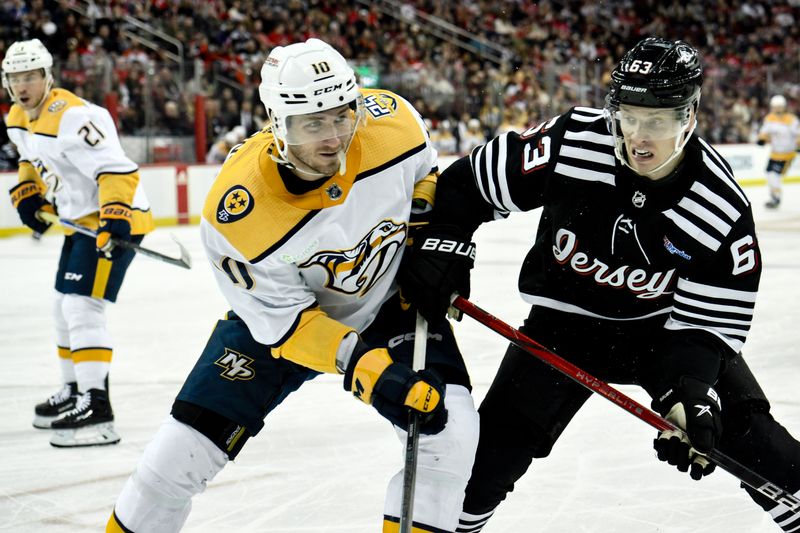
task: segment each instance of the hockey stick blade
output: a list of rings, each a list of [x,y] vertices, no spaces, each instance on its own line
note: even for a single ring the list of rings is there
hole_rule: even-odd
[[[129,241],[112,239],[113,245],[133,250],[137,253],[160,261],[187,269],[191,269],[191,257],[185,247],[173,236],[171,236],[174,242],[178,245],[181,257],[175,258],[150,249]],[[66,219],[61,218],[54,214],[44,211],[37,211],[37,217],[47,222],[60,225],[64,227],[85,235],[96,238],[97,232],[91,229]]]
[[[682,430],[656,413],[604,382],[587,373],[501,320],[460,296],[456,296],[451,305],[505,338],[518,347],[541,360],[594,393],[598,394],[644,421],[659,431],[674,431],[684,434]],[[722,469],[727,471],[740,481],[777,503],[786,506],[788,510],[796,514],[800,511],[800,500],[794,495],[783,488],[771,482],[756,472],[716,449],[712,449],[706,456]]]

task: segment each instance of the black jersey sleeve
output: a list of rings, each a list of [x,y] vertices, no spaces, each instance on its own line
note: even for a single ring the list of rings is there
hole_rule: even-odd
[[[433,222],[454,224],[471,233],[483,222],[505,217],[512,211],[528,211],[543,205],[549,177],[552,173],[555,150],[559,143],[564,121],[556,117],[520,133],[513,132],[505,133],[478,147],[468,156],[457,161],[445,170],[438,180]]]
[[[669,365],[673,368],[667,372],[675,377],[682,375],[695,375],[712,384],[721,361],[732,357],[741,350],[749,331],[753,315],[761,272],[761,260],[752,217],[748,211],[733,227],[725,240],[703,266],[680,276],[675,289],[672,311],[665,325]]]

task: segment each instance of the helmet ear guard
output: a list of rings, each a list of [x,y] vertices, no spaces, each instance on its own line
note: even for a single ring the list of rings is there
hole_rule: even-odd
[[[14,42],[8,49],[0,67],[2,71],[2,85],[16,104],[16,97],[8,78],[9,74],[19,73],[43,69],[46,84],[42,100],[46,97],[52,88],[54,82],[52,74],[53,57],[39,39],[31,40]]]

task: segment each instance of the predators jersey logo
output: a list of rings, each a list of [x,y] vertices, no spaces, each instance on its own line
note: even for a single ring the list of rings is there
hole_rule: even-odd
[[[255,376],[255,372],[251,366],[254,361],[254,359],[225,347],[225,352],[214,364],[225,369],[220,375],[224,378],[231,381],[240,380],[249,381]]]
[[[352,249],[340,251],[321,251],[313,255],[310,259],[299,266],[299,268],[309,268],[317,264],[327,270],[327,278],[326,287],[347,294],[354,294],[360,291],[360,295],[366,294],[389,268],[402,249],[406,238],[407,227],[405,223],[397,223],[391,220],[384,220],[376,226]]]
[[[254,200],[252,196],[246,188],[240,185],[236,185],[227,191],[224,195],[218,206],[217,213],[217,220],[221,223],[230,223],[240,219],[247,215],[254,208]]]
[[[384,93],[378,93],[376,94],[371,94],[364,98],[365,107],[370,114],[376,119],[377,119],[392,115],[397,111],[397,100],[393,97]]]

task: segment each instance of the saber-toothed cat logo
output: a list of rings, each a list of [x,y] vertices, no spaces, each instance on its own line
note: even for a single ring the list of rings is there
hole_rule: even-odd
[[[325,287],[348,294],[354,294],[360,291],[362,296],[369,291],[388,269],[396,255],[400,252],[405,241],[407,228],[406,223],[397,223],[391,220],[384,220],[377,225],[353,248],[346,250],[327,250],[318,252],[298,267],[307,268],[318,265],[326,269],[328,278]]]

